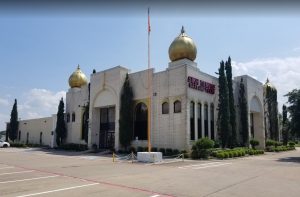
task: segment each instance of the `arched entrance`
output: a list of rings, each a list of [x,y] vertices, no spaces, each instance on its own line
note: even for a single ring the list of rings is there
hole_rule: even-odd
[[[137,140],[147,140],[147,135],[148,117],[148,111],[147,107],[144,103],[140,102],[142,103],[138,103],[135,108],[134,128],[134,139]]]
[[[91,126],[92,134],[91,139],[92,143],[98,145],[98,148],[103,149],[109,149],[114,148],[116,147],[115,132],[117,125],[116,121],[117,117],[116,110],[117,106],[116,105],[116,97],[114,93],[111,89],[107,88],[99,92],[94,101],[92,107],[93,105],[91,116],[91,122],[92,120]]]
[[[263,114],[263,109],[260,100],[259,101],[258,97],[255,96],[251,99],[250,104],[250,119],[249,123],[250,129],[250,136],[251,140],[252,138],[259,141],[259,145],[260,147],[264,147],[265,143],[264,136]]]

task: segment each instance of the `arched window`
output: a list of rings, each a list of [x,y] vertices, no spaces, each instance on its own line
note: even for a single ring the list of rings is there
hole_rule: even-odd
[[[201,103],[198,103],[197,110],[197,114],[198,128],[198,137],[199,139],[202,138],[202,115],[201,113],[202,107]]]
[[[72,115],[72,122],[75,122],[75,112],[73,112]]]
[[[195,120],[194,116],[195,110],[194,106],[195,106],[194,102],[192,101],[190,104],[190,140],[195,140]]]
[[[169,112],[169,103],[168,102],[164,102],[162,105],[162,114],[168,114]]]
[[[208,106],[206,103],[204,106],[204,129],[205,137],[208,137]]]
[[[181,111],[181,102],[178,100],[174,102],[174,113],[180,113]]]
[[[67,122],[70,122],[70,115],[71,114],[67,113]]]
[[[148,118],[148,111],[147,106],[143,103],[138,103],[136,107],[135,108],[135,113],[134,130],[134,139],[143,140],[147,140],[147,136]]]
[[[214,139],[215,135],[214,126],[214,106],[212,103],[210,109],[211,110],[210,115],[211,117],[210,118],[211,122],[210,120],[211,134],[211,139],[215,140]]]

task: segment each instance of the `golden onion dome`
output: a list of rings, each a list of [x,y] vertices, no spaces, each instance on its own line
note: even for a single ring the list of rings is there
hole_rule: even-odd
[[[77,68],[72,74],[69,78],[69,84],[71,88],[76,88],[74,87],[80,88],[85,85],[87,84],[87,80],[86,76],[81,70],[79,64]]]
[[[265,84],[264,85],[265,88],[270,87],[272,89],[276,90],[276,87],[272,84],[270,82],[268,78],[267,79],[267,80]]]
[[[175,61],[177,60],[186,58],[192,61],[194,61],[196,58],[197,53],[197,49],[195,44],[193,40],[186,34],[183,25],[179,36],[174,39],[169,48],[169,57],[171,61]]]

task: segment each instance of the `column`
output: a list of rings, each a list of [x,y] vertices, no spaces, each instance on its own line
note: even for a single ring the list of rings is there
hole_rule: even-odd
[[[208,103],[207,106],[208,115],[207,119],[208,123],[208,138],[212,139],[211,138],[211,104]]]

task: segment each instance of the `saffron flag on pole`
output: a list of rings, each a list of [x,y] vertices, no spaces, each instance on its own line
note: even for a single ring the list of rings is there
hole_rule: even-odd
[[[150,8],[148,8],[148,32],[149,34],[151,30],[150,23]]]

